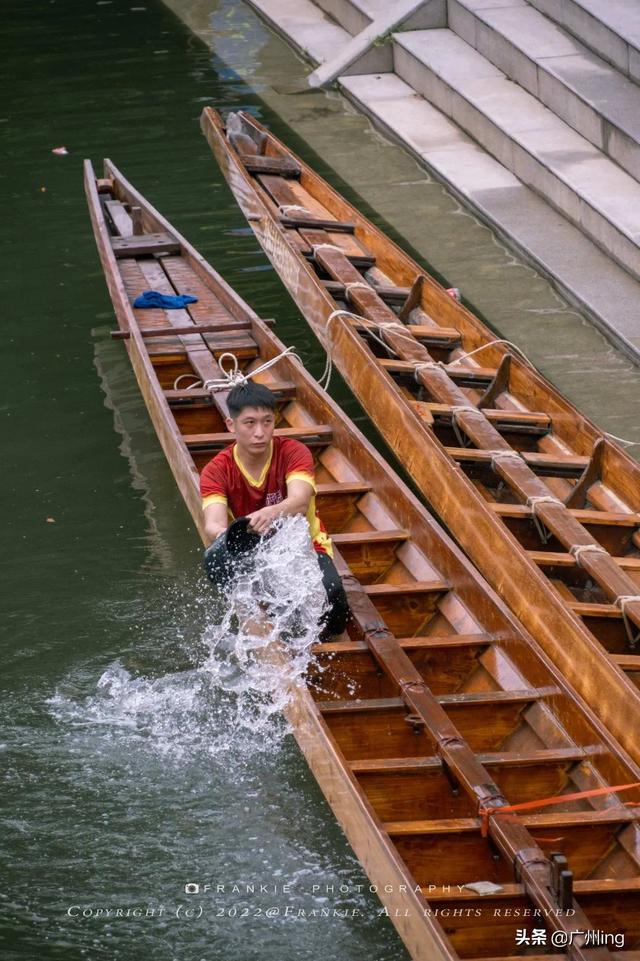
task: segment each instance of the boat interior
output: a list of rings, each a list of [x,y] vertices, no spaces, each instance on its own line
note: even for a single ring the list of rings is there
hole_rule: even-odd
[[[503,523],[560,596],[634,683],[640,684],[640,466],[578,412],[512,348],[492,343],[493,335],[416,264],[248,114],[230,114],[225,135],[264,205],[282,228],[286,241],[303,257],[336,307],[355,314],[347,320],[395,388],[424,424],[429,433],[465,473],[478,495]],[[223,124],[214,110],[203,123]]]
[[[404,866],[408,883],[421,886],[426,909],[448,937],[454,958],[506,958],[545,951],[516,947],[515,930],[549,929],[570,923],[552,914],[572,905],[578,910],[572,922],[624,936],[616,958],[640,960],[640,791],[612,792],[610,787],[640,781],[636,770],[427,512],[296,360],[284,356],[277,365],[256,376],[278,395],[277,431],[307,443],[315,455],[318,510],[333,540],[336,561],[347,590],[353,618],[345,635],[315,646],[305,683],[329,740],[371,813],[372,822]],[[95,183],[118,270],[130,301],[149,288],[169,294],[189,292],[199,299],[182,310],[131,309],[127,324],[137,324],[181,446],[175,457],[188,456],[191,470],[198,470],[232,439],[224,424],[226,394],[202,386],[208,377],[219,376],[221,354],[232,352],[246,374],[283,350],[269,323],[258,320],[240,300],[218,286],[215,276],[110,165]],[[487,463],[456,435],[450,415],[400,370],[391,370],[409,399],[429,407],[440,440],[453,450],[474,483],[573,604],[602,605],[602,595],[570,564],[558,541],[543,542],[530,518]],[[491,417],[511,444],[534,457],[549,489],[564,497],[578,484],[589,459],[559,448],[551,417],[528,410],[507,385],[490,400]],[[638,556],[638,517],[597,478],[573,508],[633,574]],[[333,217],[293,174],[272,184],[269,163],[279,157],[267,141],[262,152],[240,139],[236,141],[260,172],[261,188],[274,204],[294,201],[315,216]],[[438,358],[450,364],[460,348],[453,333],[442,336],[417,307],[406,314]],[[478,403],[498,374],[470,363],[458,367],[456,381],[472,403]],[[366,261],[356,269],[372,288],[389,288],[383,303],[397,316],[403,302],[393,275]],[[366,256],[354,232],[331,230],[325,235],[343,248],[350,262]],[[615,653],[627,650],[624,632],[615,623],[601,637]],[[529,878],[552,864],[552,884],[543,894]],[[530,802],[533,808],[500,817],[493,808]],[[488,896],[465,886],[490,881],[498,886]],[[291,243],[307,243],[304,227],[291,231]],[[338,279],[323,276],[341,303]],[[125,322],[116,335],[131,347]],[[381,350],[381,361],[398,364]]]

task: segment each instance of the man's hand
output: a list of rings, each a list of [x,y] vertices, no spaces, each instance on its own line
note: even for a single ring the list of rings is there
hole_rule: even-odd
[[[262,535],[266,533],[278,517],[282,515],[281,504],[262,508],[248,515],[249,523],[249,529],[257,533]]]

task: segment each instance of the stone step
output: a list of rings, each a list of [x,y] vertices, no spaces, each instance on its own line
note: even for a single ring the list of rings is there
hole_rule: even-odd
[[[623,73],[640,83],[640,6],[636,0],[529,0],[531,5],[557,23],[592,50]]]
[[[459,125],[506,167],[555,207],[636,277],[640,277],[640,184],[530,94],[513,82],[461,38],[447,28],[396,33],[393,38],[394,68],[398,75]]]
[[[640,87],[590,51],[558,25],[522,0],[502,0],[502,5],[487,7],[478,4],[477,0],[449,0],[449,28],[505,74],[543,103],[595,146],[613,159],[636,179],[640,181]]]
[[[340,78],[341,89],[383,132],[401,143],[466,205],[529,261],[545,271],[567,299],[585,313],[608,338],[637,361],[640,354],[640,335],[637,322],[637,306],[640,296],[640,283],[615,263],[587,237],[469,137],[455,124],[395,74],[365,74]]]
[[[368,27],[373,20],[387,9],[389,5],[388,0],[315,0],[317,6],[330,16],[345,30],[353,37]]]
[[[333,57],[338,50],[351,40],[351,34],[310,0],[250,0],[252,6],[272,27],[275,31],[285,36],[289,42],[305,57],[315,63],[323,63]]]

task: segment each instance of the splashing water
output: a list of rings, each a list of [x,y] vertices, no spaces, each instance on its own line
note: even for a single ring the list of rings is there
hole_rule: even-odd
[[[285,708],[291,695],[291,685],[301,683],[311,657],[310,648],[318,636],[318,621],[328,607],[320,570],[310,539],[306,520],[299,516],[279,521],[272,535],[262,540],[253,552],[250,566],[239,574],[226,601],[224,615],[220,623],[209,625],[203,639],[209,651],[206,667],[220,690],[235,693],[238,698],[238,723],[254,730],[269,722],[269,717]],[[286,657],[263,656],[278,639],[286,643]]]
[[[77,684],[69,678],[47,702],[56,720],[101,741],[101,751],[106,743],[117,750],[146,748],[177,761],[205,755],[224,764],[224,754],[245,755],[274,751],[290,729],[282,716],[296,685],[301,685],[311,659],[311,646],[318,640],[318,621],[328,606],[320,569],[311,543],[306,520],[300,516],[279,521],[272,535],[263,539],[252,554],[252,563],[239,573],[225,596],[216,596],[209,584],[195,605],[204,614],[198,635],[191,644],[189,661],[184,670],[161,673],[152,665],[142,673],[127,669],[120,658],[107,668],[84,699],[78,697]],[[182,603],[194,609],[194,596],[182,597]],[[140,641],[141,656],[153,639]]]

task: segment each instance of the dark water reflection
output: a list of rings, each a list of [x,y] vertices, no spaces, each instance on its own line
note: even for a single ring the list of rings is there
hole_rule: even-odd
[[[230,68],[215,72],[209,51],[155,0],[35,0],[3,7],[2,192],[4,198],[2,404],[5,443],[3,584],[2,827],[0,850],[6,863],[0,901],[0,955],[8,961],[141,958],[184,961],[315,958],[397,960],[405,955],[376,898],[353,890],[366,882],[291,738],[229,741],[223,750],[215,739],[228,717],[197,670],[199,643],[208,616],[196,536],[142,407],[122,346],[108,339],[114,321],[92,239],[81,186],[81,159],[109,156],[265,316],[278,316],[280,334],[321,370],[324,360],[268,265],[218,174],[198,129],[202,103],[264,112],[259,99]],[[175,917],[187,882],[293,884],[294,894],[223,894],[201,899],[203,916],[192,920]],[[323,904],[356,917],[264,917],[267,906],[287,907],[308,911]],[[155,911],[144,917],[69,917],[74,908]],[[337,380],[335,388],[349,410],[357,412]],[[65,145],[70,153],[56,157],[50,150]]]

